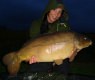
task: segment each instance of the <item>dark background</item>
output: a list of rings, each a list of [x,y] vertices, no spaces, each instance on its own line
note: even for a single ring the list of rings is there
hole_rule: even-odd
[[[12,51],[19,50],[24,43],[29,39],[29,28],[31,27],[32,21],[33,21],[42,17],[42,13],[44,12],[45,8],[47,5],[48,4],[48,0],[0,0],[0,61],[2,61],[2,59],[3,55],[7,54],[7,53]],[[71,27],[71,29],[77,32],[84,33],[88,36],[93,40],[93,45],[88,48],[85,49],[80,52],[80,54],[78,54],[75,60],[75,61],[82,62],[86,62],[95,63],[95,0],[63,0],[65,6],[68,12],[69,16],[69,23]],[[1,66],[1,62],[0,64]]]
[[[47,5],[49,0],[0,0],[0,25],[7,28],[15,30],[24,30],[29,28],[31,24],[32,21],[38,19],[42,17],[42,13],[44,12],[45,8]],[[89,32],[94,33],[95,31],[95,0],[62,0],[68,12],[69,16],[69,20],[72,31],[73,30],[80,32]]]

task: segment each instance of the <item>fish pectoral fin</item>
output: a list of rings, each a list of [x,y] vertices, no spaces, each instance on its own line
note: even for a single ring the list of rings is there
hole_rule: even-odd
[[[71,63],[75,58],[75,57],[77,54],[77,48],[70,57],[69,60]]]
[[[64,62],[63,61],[62,59],[57,59],[59,60],[55,60],[54,63],[58,65],[60,65]]]

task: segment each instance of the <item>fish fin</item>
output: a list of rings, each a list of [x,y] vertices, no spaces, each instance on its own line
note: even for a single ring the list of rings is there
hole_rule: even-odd
[[[69,60],[71,63],[75,58],[75,57],[77,54],[77,48],[70,57]]]
[[[7,66],[9,74],[14,75],[15,73],[16,75],[20,67],[20,62],[16,56],[15,52],[12,52],[8,54],[3,57],[3,63]]]
[[[9,53],[3,57],[3,63],[6,65],[10,64],[13,59],[14,55],[15,52],[10,52],[12,53]]]
[[[20,68],[20,63],[19,62],[16,62],[9,64],[7,68],[8,68],[8,71],[11,76],[16,75],[17,75],[18,72]]]
[[[54,64],[60,65],[64,62],[63,61],[62,59],[59,59],[54,61],[56,63]]]

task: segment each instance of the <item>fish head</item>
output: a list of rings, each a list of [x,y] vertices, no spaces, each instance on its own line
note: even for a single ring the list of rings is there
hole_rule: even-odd
[[[78,34],[74,37],[76,37],[76,42],[75,40],[77,48],[79,51],[84,48],[89,47],[91,44],[92,46],[92,40],[85,35],[81,34]]]

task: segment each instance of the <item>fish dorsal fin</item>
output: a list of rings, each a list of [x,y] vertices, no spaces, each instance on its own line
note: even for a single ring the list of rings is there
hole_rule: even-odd
[[[58,65],[60,65],[64,62],[63,61],[62,59],[57,59],[59,60],[55,60],[54,63]]]

